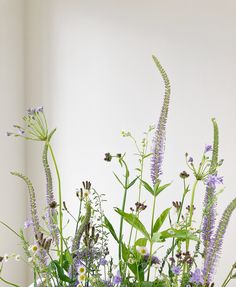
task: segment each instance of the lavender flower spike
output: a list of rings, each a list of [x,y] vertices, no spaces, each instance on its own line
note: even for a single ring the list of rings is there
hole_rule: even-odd
[[[215,226],[216,216],[216,207],[215,192],[215,188],[209,187],[206,188],[206,189],[204,201],[204,210],[203,217],[202,236],[204,248],[204,249],[203,253],[205,258],[208,251],[208,248],[212,246],[213,236]]]
[[[209,283],[212,281],[214,273],[217,260],[219,257],[220,252],[222,247],[223,240],[229,221],[231,216],[233,212],[236,208],[236,199],[235,197],[227,207],[224,212],[219,223],[218,227],[214,236],[213,242],[211,246],[209,246],[208,251],[206,255],[204,267],[203,271],[204,279],[204,284]]]
[[[38,234],[40,234],[40,228],[39,219],[37,211],[36,199],[34,189],[32,184],[28,177],[18,172],[11,172],[11,174],[19,177],[24,180],[27,185],[30,197],[30,207],[32,223],[33,228],[35,237],[37,237]],[[46,265],[46,258],[44,250],[43,251],[40,247],[38,255],[40,260],[40,264],[43,269]]]
[[[156,184],[159,178],[162,173],[162,166],[164,155],[165,143],[166,129],[166,125],[168,113],[170,97],[170,83],[167,74],[156,57],[154,55],[153,57],[154,61],[164,81],[165,87],[165,91],[164,100],[162,108],[161,113],[157,127],[153,140],[153,145],[152,152],[153,154],[151,160],[151,178],[154,186]]]
[[[59,237],[59,233],[58,228],[55,222],[56,218],[57,214],[56,216],[55,203],[56,203],[55,198],[53,191],[53,188],[51,170],[48,161],[48,156],[47,158],[48,152],[48,143],[50,140],[55,130],[53,130],[50,134],[48,138],[48,141],[46,142],[44,147],[42,159],[46,178],[46,190],[47,210],[47,215],[46,215],[48,222],[48,227],[52,237],[57,245],[58,245]]]

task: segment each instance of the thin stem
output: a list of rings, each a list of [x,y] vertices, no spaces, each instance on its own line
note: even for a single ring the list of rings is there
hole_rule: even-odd
[[[122,162],[125,166],[126,173],[125,176],[124,194],[123,198],[122,207],[122,212],[124,212],[126,203],[127,194],[128,186],[128,182],[129,174],[127,165],[123,159],[122,158]],[[123,216],[121,216],[120,223],[119,241],[119,263],[120,271],[121,273],[121,269],[122,251],[122,244],[123,228],[123,224],[124,220]]]
[[[5,223],[1,221],[0,220],[0,224],[4,225],[4,226],[12,232],[18,237],[21,238],[21,237],[18,233]]]
[[[228,284],[231,279],[231,277],[232,273],[235,268],[235,263],[231,268],[229,272],[222,285],[222,287],[224,287]]]
[[[61,266],[63,263],[63,257],[62,259],[63,251],[63,230],[62,213],[62,200],[61,183],[60,176],[56,160],[51,146],[49,142],[48,145],[48,146],[53,160],[56,171],[58,182],[58,188],[59,206],[59,220],[60,238],[60,251],[61,253],[60,260]]]
[[[198,181],[197,179],[194,183],[194,185],[192,190],[191,201],[190,208],[189,223],[190,228],[192,224],[193,210],[194,212],[194,205],[195,193],[198,182]],[[189,238],[186,242],[186,253],[189,249]]]
[[[151,239],[153,235],[154,216],[155,216],[156,200],[156,195],[154,195],[153,202],[152,214],[151,225]],[[151,266],[152,256],[153,243],[151,240],[150,245],[150,250],[149,263],[148,268],[147,281],[149,281],[150,273]]]
[[[0,280],[7,284],[11,286],[20,287],[20,286],[6,280],[1,277],[0,276]]]

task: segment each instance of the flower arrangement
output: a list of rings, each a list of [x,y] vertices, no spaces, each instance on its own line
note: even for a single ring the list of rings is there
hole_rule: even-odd
[[[76,191],[79,209],[76,215],[70,212],[62,198],[60,175],[56,160],[51,143],[51,139],[56,130],[49,130],[43,107],[33,108],[28,109],[23,119],[25,126],[13,125],[18,130],[6,134],[32,141],[39,141],[43,143],[42,162],[45,171],[46,193],[46,199],[45,212],[41,218],[38,214],[36,198],[33,185],[28,177],[19,172],[10,173],[24,181],[28,188],[30,205],[30,219],[24,223],[24,229],[31,229],[32,236],[27,238],[23,229],[17,232],[3,222],[0,222],[18,237],[26,254],[24,258],[18,255],[2,255],[0,259],[0,280],[7,285],[20,287],[1,276],[5,264],[13,256],[17,261],[24,260],[32,267],[34,280],[31,286],[84,287],[114,287],[118,286],[131,287],[209,287],[218,286],[225,287],[232,279],[236,278],[236,264],[235,262],[223,283],[214,282],[214,276],[217,262],[219,258],[226,229],[232,214],[236,206],[236,198],[229,204],[218,222],[216,216],[217,199],[222,190],[218,188],[223,184],[223,177],[219,175],[218,171],[223,162],[218,156],[219,140],[217,120],[212,119],[214,135],[213,144],[205,146],[199,165],[186,153],[186,165],[194,180],[193,187],[189,182],[189,175],[185,170],[179,174],[183,184],[183,191],[181,201],[172,201],[172,207],[167,207],[157,216],[156,208],[159,194],[165,192],[171,184],[162,182],[162,169],[164,156],[166,127],[170,97],[170,84],[168,76],[157,58],[153,55],[153,60],[163,79],[165,86],[165,92],[163,104],[157,127],[150,126],[140,145],[135,139],[130,132],[122,132],[123,136],[129,138],[134,142],[137,152],[139,165],[132,177],[125,154],[105,154],[104,161],[116,160],[124,172],[124,179],[114,174],[123,192],[122,206],[114,209],[120,216],[119,228],[114,226],[106,216],[102,207],[105,195],[99,195],[89,181],[84,181],[81,188]],[[194,224],[195,194],[200,182],[204,185],[205,192],[201,222],[197,229]],[[70,236],[65,236],[63,220],[63,215],[68,215],[75,226],[75,232]],[[135,206],[127,210],[127,191],[134,186],[138,191]],[[52,177],[52,167],[48,164],[50,155],[57,175],[57,188],[58,196],[55,195]],[[118,253],[117,261],[109,252],[109,239],[116,241]],[[147,160],[151,160],[150,181],[144,180],[144,164]],[[151,212],[147,214],[147,206],[142,195],[147,192],[151,194],[152,200]],[[145,216],[150,216],[151,226],[150,230],[142,223],[141,216],[145,212]],[[128,236],[124,234],[124,224],[130,225],[130,230]],[[162,247],[165,251],[165,255],[161,258],[158,250]],[[152,135],[153,140],[149,151],[149,139]],[[170,210],[175,211],[172,216]]]

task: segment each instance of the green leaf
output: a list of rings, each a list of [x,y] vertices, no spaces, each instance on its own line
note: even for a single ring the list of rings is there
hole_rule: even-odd
[[[148,154],[143,156],[142,158],[144,159],[152,155],[154,153],[150,153]]]
[[[143,224],[138,218],[137,216],[131,213],[126,213],[119,209],[120,208],[115,208],[115,211],[122,216],[127,223],[128,223],[143,234],[149,241],[150,239],[150,237],[148,232]]]
[[[135,183],[139,177],[140,176],[137,177],[132,181],[128,184],[127,189],[128,189],[135,184]]]
[[[194,234],[186,230],[177,230],[173,228],[170,228],[166,230],[159,233],[157,232],[153,234],[152,241],[155,242],[161,242],[165,240],[166,239],[171,238],[175,238],[184,240],[188,239],[189,240],[199,241],[199,238]]]
[[[130,253],[129,249],[128,249],[124,243],[122,243],[122,255],[123,259],[127,264],[129,268],[135,276],[136,278],[140,278],[140,280],[143,280],[144,279],[144,275],[142,271],[141,273],[137,265],[137,263],[131,264],[127,263]]]
[[[113,237],[117,242],[118,244],[119,242],[119,240],[113,227],[109,220],[108,220],[106,216],[104,216],[104,227],[108,229]]]
[[[114,175],[118,181],[122,186],[124,188],[125,188],[124,184],[122,182],[119,177],[114,173],[116,172],[113,172]]]
[[[157,185],[157,186],[154,187],[154,194],[153,195],[157,196],[158,195],[169,186],[171,185],[171,183],[167,183],[169,184],[166,184],[162,186]]]
[[[50,263],[52,264],[56,267],[60,280],[65,281],[63,282],[73,283],[74,281],[69,278],[69,277],[64,274],[64,272],[63,268],[62,268],[57,260],[54,260]]]
[[[134,246],[146,246],[147,242],[147,239],[145,238],[140,238],[135,242]]]
[[[157,219],[154,225],[153,229],[153,233],[154,233],[158,232],[163,224],[171,209],[172,208],[169,208],[165,209],[162,213]]]
[[[154,191],[152,187],[146,182],[145,181],[140,179],[145,189],[151,193],[153,195],[154,195]]]

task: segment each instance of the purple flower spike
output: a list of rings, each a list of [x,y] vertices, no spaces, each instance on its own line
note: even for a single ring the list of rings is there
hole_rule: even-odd
[[[205,182],[207,186],[207,187],[212,188],[214,188],[215,189],[217,184],[223,184],[223,177],[221,176],[217,176],[217,174],[213,175],[209,175]]]
[[[202,277],[201,271],[198,267],[192,274],[191,272],[190,283],[203,284],[204,282],[203,275]]]
[[[181,272],[181,268],[178,266],[173,266],[171,270],[172,270],[172,271],[175,275],[179,275]]]
[[[118,270],[117,273],[114,277],[113,280],[113,284],[120,285],[122,283],[122,279],[120,275],[120,273]]]
[[[164,100],[156,131],[153,140],[152,154],[151,163],[151,178],[154,186],[157,182],[158,182],[159,178],[162,173],[162,167],[164,156],[165,144],[166,130],[166,126],[169,107],[170,95],[170,83],[167,75],[165,71],[156,57],[153,56],[154,61],[159,71],[160,72],[165,84],[165,91]]]
[[[208,144],[207,144],[205,146],[205,151],[204,152],[206,153],[212,151],[212,145]]]

